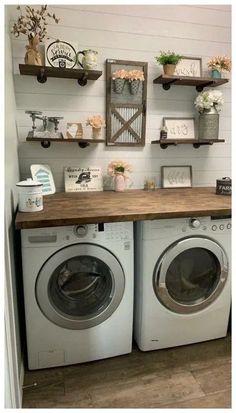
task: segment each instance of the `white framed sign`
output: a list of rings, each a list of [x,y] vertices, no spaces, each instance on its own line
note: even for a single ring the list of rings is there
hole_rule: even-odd
[[[76,49],[76,45],[73,43],[69,43],[65,41],[61,41],[57,40],[58,41],[50,42],[46,42],[45,45],[45,64],[48,66],[65,69],[66,68],[73,68],[76,64],[77,57]]]
[[[173,188],[192,187],[192,166],[186,165],[188,166],[183,166],[179,165],[181,166],[162,166],[161,169],[161,176],[162,188]]]
[[[102,172],[100,167],[89,167],[85,168],[81,167],[66,167],[64,171],[65,181],[65,192],[70,192],[103,191],[103,187]]]
[[[163,118],[163,124],[167,129],[167,139],[180,140],[184,139],[189,140],[195,139],[195,119],[193,118],[179,118],[175,117],[177,118]]]
[[[180,61],[176,66],[175,70],[174,75],[179,76],[199,77],[203,76],[202,75],[202,59],[197,57],[184,57],[183,55],[183,57]]]

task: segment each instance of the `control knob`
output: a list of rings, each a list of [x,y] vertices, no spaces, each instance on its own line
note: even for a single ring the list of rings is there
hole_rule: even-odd
[[[88,231],[88,229],[86,225],[79,225],[75,227],[75,233],[78,237],[82,237],[86,235]]]
[[[193,228],[199,228],[201,224],[200,220],[194,218],[190,220],[190,226]]]

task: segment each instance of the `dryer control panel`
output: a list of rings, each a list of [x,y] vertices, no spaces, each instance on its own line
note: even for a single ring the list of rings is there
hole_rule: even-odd
[[[146,240],[166,238],[170,237],[171,238],[179,236],[200,235],[205,235],[212,236],[215,234],[221,234],[229,232],[231,228],[231,217],[218,217],[202,216],[204,217],[180,218],[162,219],[158,220],[148,221],[142,221],[142,223],[137,223],[137,225],[142,226],[142,239]]]

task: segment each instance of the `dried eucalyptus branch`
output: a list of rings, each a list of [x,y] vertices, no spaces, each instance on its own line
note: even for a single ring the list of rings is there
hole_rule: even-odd
[[[47,5],[42,5],[40,9],[35,9],[30,6],[25,6],[24,15],[21,6],[17,6],[17,10],[19,10],[20,14],[17,21],[11,29],[11,33],[18,37],[22,34],[28,37],[29,40],[34,38],[37,34],[40,42],[46,37],[47,33],[47,27],[48,25],[47,18],[54,20],[58,25],[59,19],[55,15],[55,13],[52,14],[47,11]]]

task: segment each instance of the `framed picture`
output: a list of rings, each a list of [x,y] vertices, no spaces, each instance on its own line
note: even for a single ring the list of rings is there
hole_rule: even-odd
[[[167,139],[180,140],[184,139],[189,140],[195,139],[195,119],[193,118],[181,118],[175,117],[177,118],[163,118],[163,126],[167,128]]]
[[[179,76],[199,77],[203,76],[202,75],[202,59],[198,57],[186,57],[184,56],[181,60],[176,66],[175,70],[174,75]]]
[[[83,134],[83,130],[82,125],[81,123],[67,123],[66,135],[66,139],[78,139],[82,138]]]
[[[162,166],[161,169],[161,176],[162,188],[173,188],[192,187],[192,166]]]
[[[73,44],[63,41],[57,40],[53,42],[47,41],[45,44],[45,65],[64,69],[69,68],[73,68],[76,64],[77,59],[76,46],[73,42]]]
[[[65,191],[68,192],[104,191],[103,190],[102,172],[100,167],[89,167],[85,168],[81,167],[66,167],[64,171],[65,181]]]

